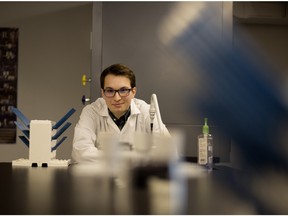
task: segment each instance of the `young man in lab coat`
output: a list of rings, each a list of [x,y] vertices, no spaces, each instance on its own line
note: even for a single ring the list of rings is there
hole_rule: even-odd
[[[72,154],[72,160],[77,163],[92,162],[99,160],[98,156],[100,151],[103,147],[99,140],[99,133],[104,132],[113,133],[121,143],[129,143],[133,146],[134,133],[139,131],[140,132],[151,133],[151,123],[149,111],[150,105],[145,102],[145,101],[135,98],[136,92],[136,79],[132,70],[126,66],[121,64],[114,64],[105,69],[102,73],[100,79],[102,97],[97,99],[96,101],[84,107],[79,120],[75,127]],[[156,119],[154,122],[153,133],[159,133],[159,128]],[[164,134],[169,135],[168,130],[163,123]]]

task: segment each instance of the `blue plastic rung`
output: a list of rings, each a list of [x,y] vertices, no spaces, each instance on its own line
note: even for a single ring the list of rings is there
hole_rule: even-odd
[[[57,129],[71,116],[76,110],[73,108],[71,109],[53,126],[53,129]]]
[[[64,141],[67,137],[66,135],[65,137],[64,137],[53,147],[52,147],[51,151],[53,151],[57,149]]]
[[[12,107],[12,112],[24,123],[27,128],[29,128],[30,122],[31,121],[27,118],[26,117],[20,110],[14,107]]]
[[[26,146],[29,147],[29,140],[24,136],[19,136],[19,137]]]
[[[25,127],[24,127],[22,123],[15,121],[14,120],[15,125],[22,131],[27,138],[29,138],[30,131]]]
[[[52,137],[52,140],[54,140],[58,138],[71,124],[72,123],[68,122]]]

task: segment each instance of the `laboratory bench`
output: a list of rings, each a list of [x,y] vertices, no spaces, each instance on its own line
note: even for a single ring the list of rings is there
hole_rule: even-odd
[[[148,166],[138,167],[131,170],[130,180],[128,185],[116,178],[107,178],[100,173],[91,172],[81,175],[78,165],[70,165],[67,167],[24,167],[12,166],[12,163],[6,163],[2,162],[0,165],[0,214],[79,214],[83,215],[88,214],[200,214],[255,214],[259,213],[243,191],[240,186],[237,189],[237,179],[242,179],[246,172],[225,165],[215,164],[213,171],[203,171],[200,177],[194,173],[186,174],[184,178],[178,178],[174,176],[174,181],[176,178],[179,184],[173,184],[167,167],[163,166]],[[186,166],[190,164],[185,162]]]

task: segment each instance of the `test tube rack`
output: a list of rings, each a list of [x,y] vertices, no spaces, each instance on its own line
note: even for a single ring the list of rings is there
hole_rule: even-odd
[[[57,143],[57,139],[69,128],[71,124],[70,122],[66,122],[63,127],[61,127],[63,124],[76,110],[72,108],[56,123],[49,120],[30,120],[17,108],[13,107],[12,111],[22,122],[16,121],[14,122],[17,127],[21,130],[24,135],[20,136],[19,137],[24,144],[29,148],[29,159],[20,158],[12,161],[12,166],[21,166],[40,167],[63,166],[68,166],[71,160],[62,160],[56,159],[56,151],[59,146],[63,143],[67,136],[62,137]]]

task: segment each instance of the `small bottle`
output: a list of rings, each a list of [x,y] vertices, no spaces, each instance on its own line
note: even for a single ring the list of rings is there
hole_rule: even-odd
[[[205,123],[202,130],[203,134],[200,134],[198,137],[198,164],[203,166],[207,168],[209,172],[213,170],[213,138],[211,134],[209,134],[209,127],[207,123],[208,122],[208,118],[204,118],[204,121]]]

